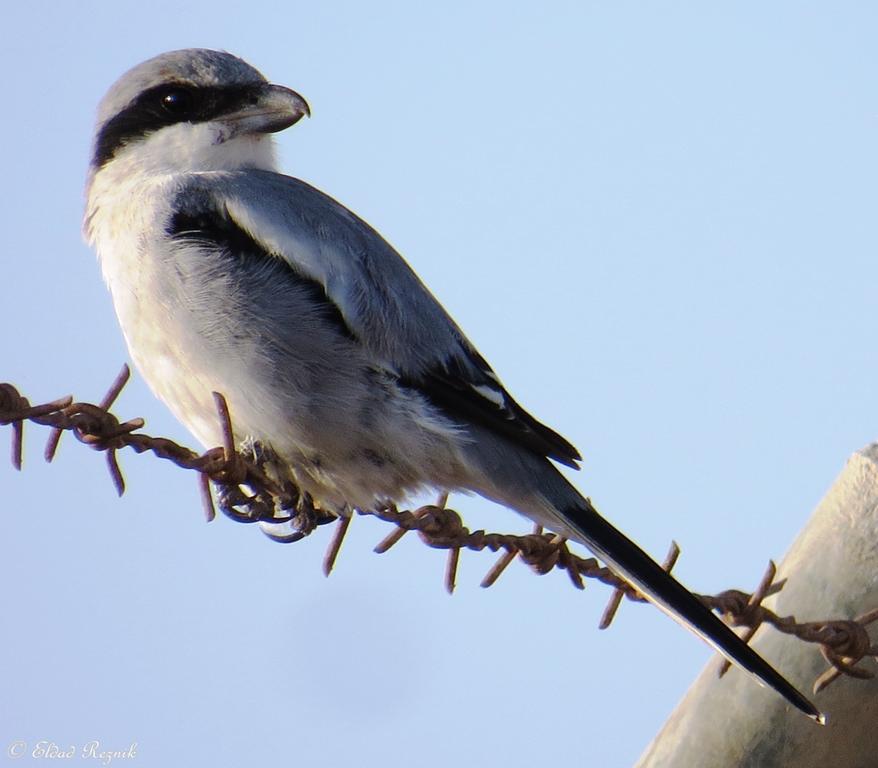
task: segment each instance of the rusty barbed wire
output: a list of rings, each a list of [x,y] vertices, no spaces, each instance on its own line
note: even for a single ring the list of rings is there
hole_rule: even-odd
[[[10,383],[0,383],[0,426],[12,425],[12,465],[18,470],[22,469],[23,426],[26,421],[52,428],[44,454],[46,461],[53,461],[63,432],[70,432],[81,442],[106,455],[109,473],[119,496],[126,491],[116,453],[125,446],[139,453],[152,452],[155,456],[197,473],[202,502],[208,522],[217,516],[210,483],[216,488],[216,504],[228,518],[241,523],[269,522],[290,524],[290,534],[265,533],[269,538],[285,543],[300,541],[324,524],[337,524],[322,564],[325,575],[331,572],[354,515],[374,517],[397,527],[373,548],[379,554],[386,552],[411,531],[417,532],[423,544],[448,551],[444,587],[453,593],[461,550],[500,552],[500,557],[481,581],[481,587],[491,587],[515,558],[520,560],[541,576],[558,569],[565,571],[574,587],[585,589],[585,578],[599,581],[614,588],[598,627],[608,628],[625,598],[638,603],[647,601],[636,589],[592,557],[583,557],[571,551],[565,538],[536,527],[531,534],[506,534],[467,529],[458,513],[446,507],[447,496],[414,510],[401,510],[393,505],[366,510],[355,508],[345,517],[322,509],[290,482],[278,484],[263,469],[265,456],[236,450],[229,408],[221,394],[213,393],[223,434],[223,446],[198,453],[171,440],[138,432],[146,423],[140,417],[121,422],[110,410],[131,375],[126,364],[100,403],[74,402],[70,396],[34,406]],[[878,658],[878,645],[873,645],[865,627],[878,620],[878,608],[851,620],[799,622],[792,616],[781,616],[761,603],[782,589],[786,580],[776,580],[776,565],[772,561],[753,594],[731,589],[716,595],[697,595],[706,605],[720,614],[731,626],[745,629],[742,639],[748,643],[763,624],[806,642],[817,644],[829,667],[814,681],[813,690],[817,693],[842,676],[864,679],[875,677],[873,672],[857,665],[867,657]],[[662,567],[670,573],[681,552],[674,541]],[[731,665],[725,660],[719,670],[721,677]]]

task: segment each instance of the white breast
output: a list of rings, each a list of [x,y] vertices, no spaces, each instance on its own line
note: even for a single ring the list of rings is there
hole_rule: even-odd
[[[217,417],[210,394],[219,383],[205,380],[210,367],[197,365],[197,350],[187,348],[185,329],[176,327],[179,318],[166,303],[162,283],[161,242],[175,185],[173,176],[141,177],[134,181],[112,165],[96,176],[89,189],[85,234],[94,246],[132,359],[153,391],[206,447],[220,444],[221,438]]]

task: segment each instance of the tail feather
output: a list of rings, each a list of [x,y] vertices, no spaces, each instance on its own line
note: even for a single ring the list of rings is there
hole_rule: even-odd
[[[825,718],[812,703],[739,637],[715,614],[694,595],[654,561],[642,549],[600,516],[591,504],[565,508],[561,514],[571,528],[578,533],[583,543],[612,568],[632,584],[646,597],[667,614],[702,638],[731,661],[754,675],[759,681],[775,690],[800,711],[822,724]]]

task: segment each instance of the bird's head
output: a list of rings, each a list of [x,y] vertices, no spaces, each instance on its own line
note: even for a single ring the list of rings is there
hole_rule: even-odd
[[[300,95],[287,88],[269,83],[260,72],[242,60],[225,52],[203,49],[185,49],[161,54],[129,70],[111,87],[99,106],[91,165],[92,175],[118,160],[139,172],[170,173],[183,171],[230,170],[245,167],[271,168],[275,165],[270,134],[289,127],[310,113],[308,105]]]

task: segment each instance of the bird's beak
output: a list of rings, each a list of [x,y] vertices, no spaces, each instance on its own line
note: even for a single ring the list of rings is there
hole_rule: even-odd
[[[310,117],[310,109],[304,98],[294,91],[282,86],[270,84],[255,86],[241,108],[223,116],[222,120],[231,127],[235,135],[271,133],[283,130],[298,122],[304,115]]]

